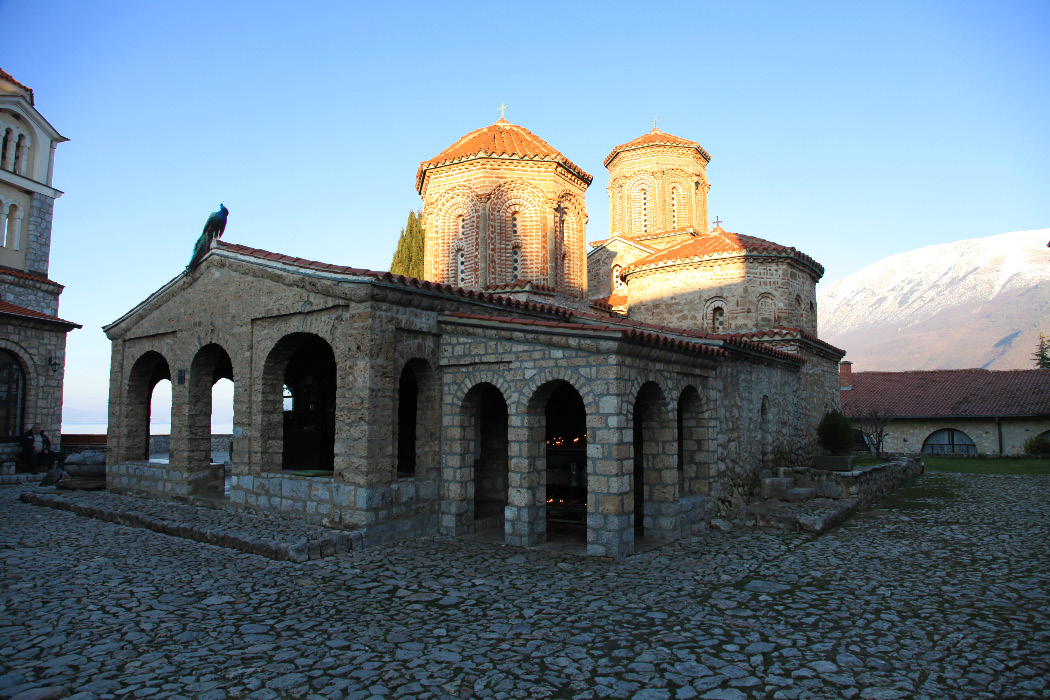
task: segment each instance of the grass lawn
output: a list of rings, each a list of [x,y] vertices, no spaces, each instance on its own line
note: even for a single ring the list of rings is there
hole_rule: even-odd
[[[922,460],[927,472],[947,472],[977,474],[1014,475],[1050,475],[1050,459],[983,458],[977,459],[963,459],[944,456],[923,456]]]

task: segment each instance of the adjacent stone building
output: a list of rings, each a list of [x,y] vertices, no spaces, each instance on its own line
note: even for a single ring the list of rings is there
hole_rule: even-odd
[[[843,353],[814,337],[815,323],[787,325],[803,317],[784,313],[767,325],[752,323],[759,294],[726,300],[734,332],[712,332],[699,321],[674,327],[655,317],[655,294],[621,314],[588,290],[588,274],[603,273],[584,253],[586,213],[583,194],[592,177],[536,135],[504,120],[469,134],[419,167],[416,183],[423,200],[426,229],[426,280],[295,258],[233,243],[218,242],[195,269],[187,270],[105,329],[112,342],[107,488],[177,498],[227,499],[229,506],[290,515],[335,527],[363,529],[366,544],[437,532],[455,535],[493,530],[509,544],[533,547],[553,536],[579,537],[592,555],[630,555],[638,536],[666,541],[694,531],[716,513],[740,507],[758,497],[760,479],[778,466],[802,465],[815,448],[815,427],[826,408],[838,407],[837,364]],[[618,220],[641,220],[639,238],[660,234],[680,241],[707,240],[706,223],[706,153],[680,138],[661,136],[656,151],[620,148],[651,170],[671,138],[672,167],[627,191],[647,193]],[[810,298],[820,266],[790,248],[740,253],[747,273],[739,285]],[[221,377],[234,381],[233,477],[225,490],[220,466],[209,464],[211,386]],[[149,403],[153,387],[164,378],[173,380],[171,452],[168,464],[148,462]],[[629,235],[613,235],[627,247],[637,244]],[[696,276],[688,290],[697,294],[704,278]],[[684,224],[665,235],[656,228]],[[633,278],[623,274],[629,299]]]
[[[17,453],[19,436],[34,422],[39,422],[58,448],[60,439],[66,334],[80,325],[58,318],[59,297],[64,286],[48,278],[54,200],[63,194],[52,186],[55,148],[65,140],[36,109],[33,91],[0,69],[0,462],[11,460]]]
[[[852,372],[852,362],[843,362],[839,365],[842,412],[856,421],[873,412],[887,419],[883,451],[899,454],[940,454],[996,456],[1024,454],[1025,441],[1040,434],[1050,438],[1050,370],[1040,369],[995,371],[983,369],[907,371],[901,372]]]

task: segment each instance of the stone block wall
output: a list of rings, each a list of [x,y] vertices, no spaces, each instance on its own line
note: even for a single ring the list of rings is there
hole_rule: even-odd
[[[779,469],[780,476],[794,478],[796,486],[815,488],[818,497],[835,499],[856,498],[864,506],[876,501],[900,487],[904,483],[921,475],[924,469],[920,459],[904,459],[873,466],[861,467],[847,472],[831,471],[809,468]]]
[[[38,193],[33,193],[28,218],[23,223],[23,233],[26,243],[25,270],[41,273],[46,276],[49,269],[49,261],[52,231],[52,223],[54,204],[54,198]]]
[[[55,450],[61,449],[61,423],[66,337],[65,329],[51,324],[25,319],[6,317],[0,320],[0,348],[9,351],[19,359],[25,373],[26,388],[22,431],[38,421],[51,439]],[[48,363],[52,357],[59,362],[59,371],[53,372]]]
[[[32,280],[7,274],[0,270],[0,299],[9,303],[52,316],[58,316],[59,297],[62,290],[61,286],[49,282]]]
[[[225,474],[222,465],[185,469],[174,468],[169,464],[160,464],[143,461],[106,464],[106,489],[112,492],[151,496],[169,499],[180,499],[199,494],[222,493]]]
[[[948,428],[956,429],[968,435],[975,444],[979,454],[987,456],[1010,455],[1020,455],[1024,453],[1024,442],[1029,438],[1050,430],[1050,419],[1026,418],[1007,418],[1000,418],[999,424],[992,418],[967,419],[963,418],[899,420],[890,422],[887,426],[883,450],[890,453],[912,455],[921,454],[924,442],[935,431]]]

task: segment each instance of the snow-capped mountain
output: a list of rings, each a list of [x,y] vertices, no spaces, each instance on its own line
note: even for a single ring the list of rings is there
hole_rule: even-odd
[[[971,368],[1010,369],[1034,368],[1031,355],[1036,349],[1040,330],[1050,336],[1050,229],[1039,229],[925,247],[906,253],[890,256],[823,288],[818,294],[820,337],[845,350],[856,371]]]

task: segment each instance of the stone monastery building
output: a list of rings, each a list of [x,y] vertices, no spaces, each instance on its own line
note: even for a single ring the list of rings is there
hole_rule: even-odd
[[[185,499],[228,499],[229,506],[290,515],[335,527],[361,530],[366,544],[438,532],[453,535],[492,531],[509,544],[534,547],[552,536],[579,538],[593,555],[628,556],[638,537],[666,541],[694,531],[715,515],[757,499],[760,479],[776,466],[801,465],[815,450],[815,428],[826,409],[839,406],[838,363],[844,353],[816,338],[815,286],[822,266],[796,249],[708,226],[708,155],[698,143],[654,130],[614,149],[608,157],[611,235],[586,252],[586,190],[593,177],[529,130],[502,120],[468,134],[419,167],[416,178],[426,232],[424,280],[305,260],[220,240],[197,267],[188,269],[105,329],[112,342],[108,488]],[[233,475],[224,491],[222,467],[210,464],[211,386],[221,377],[234,380]],[[170,464],[147,461],[150,392],[161,379],[173,380]]]

